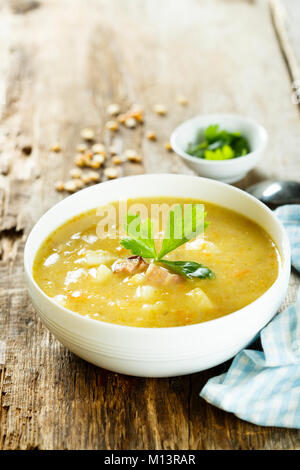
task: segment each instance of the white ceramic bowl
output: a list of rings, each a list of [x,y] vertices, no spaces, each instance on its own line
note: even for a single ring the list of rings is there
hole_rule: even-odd
[[[45,326],[67,347],[77,355],[90,362],[110,370],[137,376],[152,376],[156,377],[173,376],[191,373],[212,367],[230,358],[252,341],[259,331],[276,313],[284,297],[287,288],[290,270],[290,252],[289,243],[285,230],[272,212],[255,198],[236,188],[216,181],[193,176],[156,174],[128,177],[96,185],[68,197],[53,207],[41,217],[32,230],[27,240],[24,256],[26,282],[34,305]],[[166,196],[199,198],[234,210],[254,220],[268,232],[277,245],[281,256],[281,260],[278,277],[269,290],[251,304],[240,310],[221,318],[203,323],[188,326],[165,328],[143,328],[122,326],[85,318],[58,305],[42,291],[34,280],[32,274],[33,261],[40,245],[51,232],[72,217],[88,210],[116,200],[143,196]]]
[[[210,114],[208,115],[200,115],[182,123],[172,133],[170,141],[173,150],[184,159],[185,163],[201,176],[216,179],[228,183],[233,183],[243,178],[258,162],[266,146],[268,139],[266,130],[261,126],[251,119],[242,116],[231,114]],[[205,130],[208,126],[214,124],[219,124],[220,128],[231,132],[240,131],[243,136],[247,138],[250,146],[251,152],[245,156],[227,160],[219,161],[207,160],[191,156],[186,151],[189,143],[196,141],[199,131]]]

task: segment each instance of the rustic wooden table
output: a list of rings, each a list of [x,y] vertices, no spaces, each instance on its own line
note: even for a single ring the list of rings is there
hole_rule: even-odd
[[[249,183],[270,177],[300,179],[300,115],[291,83],[300,78],[300,38],[299,34],[300,8],[298,0],[139,0],[39,0],[0,0],[0,116],[0,193],[1,197],[0,230],[0,291],[1,301],[0,330],[0,449],[300,449],[300,431],[254,426],[209,405],[199,397],[199,392],[208,379],[224,370],[225,365],[194,375],[169,379],[143,379],[118,375],[90,365],[69,352],[45,329],[36,317],[24,285],[22,261],[24,244],[27,234],[40,215],[63,196],[54,190],[55,180],[68,178],[81,128],[89,126],[96,130],[98,138],[109,144],[113,138],[104,129],[107,105],[115,101],[125,107],[131,103],[142,103],[146,114],[145,125],[136,130],[121,130],[112,140],[121,148],[135,148],[144,155],[144,165],[125,164],[123,174],[150,172],[190,172],[175,155],[166,151],[163,146],[173,128],[183,120],[198,113],[226,111],[250,115],[267,127],[271,140],[262,162],[239,186],[245,188]],[[284,307],[294,300],[300,277],[293,273]],[[154,103],[166,104],[169,114],[164,118],[157,117],[151,110]],[[157,132],[159,140],[154,144],[145,139],[145,131],[151,128]],[[180,106],[174,98],[179,92],[189,98],[189,106]],[[33,151],[27,156],[19,149],[28,139]],[[57,141],[64,151],[56,154],[48,150]]]

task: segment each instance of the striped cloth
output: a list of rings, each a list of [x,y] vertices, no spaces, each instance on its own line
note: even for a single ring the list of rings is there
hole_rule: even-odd
[[[263,426],[276,426],[300,429],[300,290],[299,290],[296,303],[275,317],[260,333],[262,351],[244,350],[236,355],[227,373],[210,379],[201,391],[200,396],[210,403],[222,409],[233,413],[241,419]],[[285,226],[290,239],[292,251],[292,264],[300,272],[300,205],[292,205],[279,207],[275,212]]]
[[[274,211],[277,216],[283,224],[288,234],[291,246],[292,264],[300,273],[300,205],[286,205],[278,208]]]

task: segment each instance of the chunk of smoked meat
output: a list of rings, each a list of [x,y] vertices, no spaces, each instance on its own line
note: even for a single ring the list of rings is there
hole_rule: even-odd
[[[116,261],[112,266],[112,271],[116,273],[134,274],[136,273],[145,271],[149,265],[149,264],[145,262],[143,258],[139,256],[131,256],[133,257],[126,258],[122,258]]]
[[[150,264],[145,274],[145,280],[149,281],[151,283],[158,285],[170,285],[178,283],[183,281],[183,279],[180,275],[171,273],[165,268],[158,266],[153,263],[151,264]]]

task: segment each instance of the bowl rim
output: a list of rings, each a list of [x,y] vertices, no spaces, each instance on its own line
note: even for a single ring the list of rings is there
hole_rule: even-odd
[[[267,130],[263,126],[253,119],[246,116],[232,113],[213,113],[209,114],[197,115],[189,119],[184,121],[175,128],[171,134],[170,141],[171,146],[174,152],[185,159],[203,166],[220,166],[224,164],[233,166],[241,163],[242,162],[248,163],[259,152],[261,152],[265,149],[268,142],[268,135]],[[224,160],[209,160],[203,159],[190,155],[177,144],[177,135],[181,128],[189,125],[198,120],[207,119],[207,118],[216,119],[225,118],[235,119],[238,121],[243,121],[256,129],[257,134],[260,134],[261,141],[258,147],[242,157]]]
[[[24,249],[24,265],[25,277],[38,292],[43,299],[55,308],[83,322],[92,322],[93,325],[101,325],[106,328],[134,331],[152,332],[162,334],[165,332],[177,332],[181,329],[204,328],[210,325],[223,322],[229,319],[233,319],[244,314],[252,310],[253,306],[258,303],[272,291],[277,289],[277,285],[281,283],[285,275],[285,271],[290,269],[291,252],[289,239],[286,230],[281,222],[267,206],[253,196],[238,188],[226,183],[208,178],[193,175],[160,173],[126,176],[116,180],[106,181],[81,190],[63,199],[48,209],[37,221],[32,228],[27,238]],[[143,178],[152,178],[157,176],[162,177],[174,178],[182,177],[192,179],[204,180],[212,184],[223,187],[227,187],[238,194],[242,194],[263,208],[275,220],[282,235],[283,255],[280,257],[277,277],[271,286],[260,296],[252,302],[242,308],[221,317],[206,321],[189,325],[185,325],[168,327],[145,327],[124,325],[102,321],[97,319],[89,318],[66,308],[60,305],[56,302],[43,291],[34,279],[32,270],[29,269],[29,260],[28,245],[33,232],[38,224],[42,223],[42,219],[46,219],[49,213],[53,212],[67,200],[75,199],[84,192],[91,192],[100,186],[117,184],[124,179],[133,180]],[[45,238],[39,244],[35,254],[41,245],[45,240],[53,231],[52,229]],[[70,219],[66,218],[65,222],[73,218],[72,216]]]

